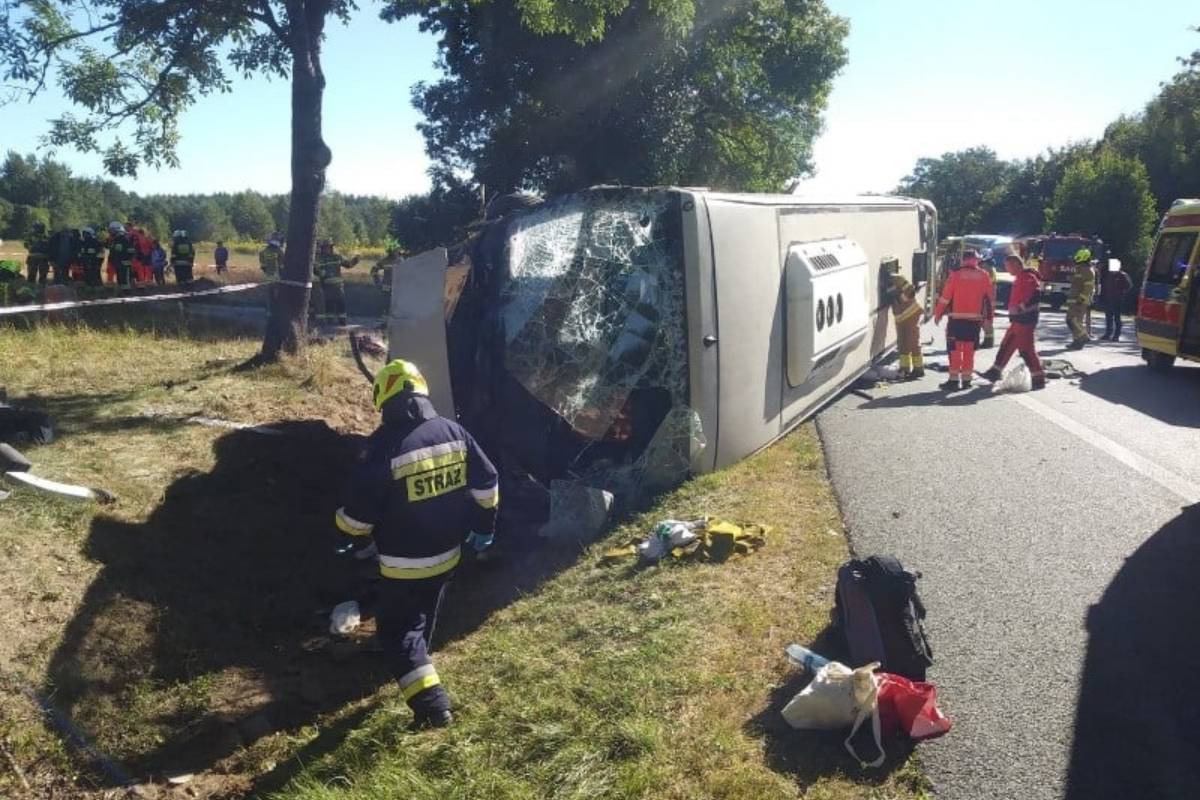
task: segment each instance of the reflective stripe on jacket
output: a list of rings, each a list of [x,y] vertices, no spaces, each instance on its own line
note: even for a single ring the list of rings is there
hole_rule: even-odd
[[[187,265],[194,263],[195,254],[194,249],[191,243],[186,241],[180,241],[172,244],[171,253],[171,259],[173,264],[182,264]]]
[[[351,268],[355,262],[344,258],[333,252],[325,254],[318,253],[314,267],[317,277],[324,282],[331,284],[343,282],[341,272],[342,268]]]
[[[916,289],[903,275],[890,275],[890,285],[886,293],[897,323],[906,321],[920,312],[922,308],[915,302]]]
[[[337,510],[334,521],[341,532],[353,536],[372,535],[378,547],[381,574],[387,578],[414,579],[431,577],[451,571],[460,562],[462,542],[471,531],[491,532],[499,499],[498,474],[473,437],[456,422],[438,416],[427,398],[415,395],[410,402],[416,416],[410,419],[388,419],[373,433],[351,477],[345,505]]]
[[[977,267],[965,266],[950,273],[935,310],[935,319],[939,321],[948,310],[951,319],[979,321],[992,318],[995,298],[995,288],[986,272]]]

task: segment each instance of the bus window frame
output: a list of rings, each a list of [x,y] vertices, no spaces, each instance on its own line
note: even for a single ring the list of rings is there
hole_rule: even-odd
[[[1146,282],[1167,285],[1178,285],[1189,267],[1193,266],[1197,242],[1200,237],[1200,232],[1194,231],[1170,231],[1161,233],[1147,269]],[[1178,244],[1174,250],[1165,275],[1155,268],[1159,262],[1159,256],[1169,237],[1186,241],[1190,238],[1190,244],[1184,253],[1185,269],[1177,269],[1179,250]]]

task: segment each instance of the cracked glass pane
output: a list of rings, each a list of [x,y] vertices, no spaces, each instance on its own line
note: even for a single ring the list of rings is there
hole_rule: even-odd
[[[661,388],[669,393],[672,406],[686,406],[688,394],[684,277],[677,197],[661,191],[603,190],[569,196],[514,220],[507,241],[508,277],[500,296],[506,368],[532,395],[566,420],[578,433],[593,439],[603,438],[636,389]]]

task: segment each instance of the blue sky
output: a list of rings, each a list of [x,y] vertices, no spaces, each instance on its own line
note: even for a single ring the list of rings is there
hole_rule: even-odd
[[[1188,28],[1200,23],[1200,10],[1176,0],[927,0],[826,0],[831,9],[850,19],[849,64],[835,81],[823,133],[814,150],[819,174],[804,187],[817,193],[890,190],[918,158],[985,143],[1006,158],[1032,156],[1048,147],[1097,136],[1120,114],[1136,112],[1179,67],[1176,58],[1200,47],[1200,36]],[[398,197],[428,189],[423,142],[415,127],[420,118],[408,100],[412,83],[435,78],[436,43],[410,23],[389,26],[376,18],[368,0],[349,27],[331,26],[326,51],[325,136],[335,154],[328,181],[338,191]],[[202,98],[183,118],[179,170],[145,171],[138,179],[119,182],[138,192],[287,191],[289,90],[284,81],[238,80],[232,93]],[[0,106],[0,149],[34,150],[49,118],[64,109],[53,93],[34,102]],[[56,155],[81,174],[100,174],[99,159],[63,151]]]

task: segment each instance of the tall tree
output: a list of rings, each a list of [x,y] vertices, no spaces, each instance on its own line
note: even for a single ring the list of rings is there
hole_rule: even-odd
[[[1103,149],[1097,156],[1079,160],[1067,169],[1056,190],[1053,205],[1048,214],[1048,224],[1061,231],[1075,231],[1097,234],[1103,238],[1112,252],[1136,272],[1148,255],[1157,214],[1146,168],[1140,161],[1123,156],[1110,149]]]
[[[51,144],[102,153],[107,170],[117,175],[135,175],[140,165],[178,165],[176,118],[199,96],[231,88],[227,67],[247,75],[290,76],[292,95],[292,200],[284,278],[261,351],[266,359],[300,348],[305,338],[307,298],[318,206],[331,154],[322,137],[322,105],[325,80],[321,62],[321,47],[328,18],[345,20],[356,7],[353,0],[208,0],[199,3],[174,0],[6,0],[0,19],[0,68],[6,81],[22,87],[28,96],[38,95],[53,78],[65,96],[85,112],[78,117],[70,112],[52,121],[47,139]]]
[[[897,190],[900,194],[932,200],[939,212],[939,228],[948,235],[962,235],[979,232],[978,227],[991,209],[999,202],[1014,172],[1014,166],[999,159],[994,151],[986,147],[975,147],[963,151],[947,153],[937,158],[920,158],[911,173],[902,180]]]
[[[115,175],[134,175],[140,165],[177,165],[177,117],[201,95],[232,89],[228,72],[291,78],[291,191],[285,263],[277,302],[273,303],[261,354],[267,360],[303,346],[318,209],[332,153],[322,137],[322,110],[326,79],[322,64],[322,44],[329,19],[346,21],[359,5],[351,0],[0,0],[0,77],[31,97],[43,92],[53,79],[66,97],[85,112],[81,117],[68,113],[52,121],[47,139],[52,145],[102,153],[106,167]],[[608,18],[624,11],[633,0],[511,0],[521,23],[538,34],[563,34],[585,41],[603,38]],[[651,0],[655,15],[675,31],[691,25],[697,0]],[[395,19],[395,6],[406,6],[406,13],[435,13],[440,0],[419,3],[387,0],[387,18]]]
[[[440,63],[446,78],[414,89],[414,103],[428,118],[422,126],[428,152],[442,176],[471,174],[493,194],[520,188],[568,190],[602,182],[700,184],[728,189],[776,190],[811,170],[811,145],[818,131],[832,79],[845,62],[846,21],[833,15],[821,0],[696,0],[690,13],[659,15],[666,2],[598,0],[578,5],[615,10],[601,38],[546,34],[546,27],[530,29],[521,13],[544,2],[480,3],[470,0],[398,0],[390,9],[391,16],[420,15],[422,27],[440,36]]]
[[[1011,162],[1007,181],[999,191],[984,194],[987,205],[980,210],[978,226],[980,231],[1013,235],[1040,233],[1045,230],[1046,210],[1051,206],[1056,188],[1067,168],[1080,159],[1090,156],[1096,147],[1091,141],[1068,145],[1059,149],[1050,149],[1034,158]]]

